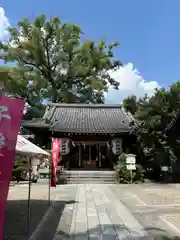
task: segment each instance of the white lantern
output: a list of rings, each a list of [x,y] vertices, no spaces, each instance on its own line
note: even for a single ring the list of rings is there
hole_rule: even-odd
[[[118,155],[122,153],[122,139],[118,138],[120,139],[117,138],[117,139],[112,140],[112,150],[113,154],[114,154]]]
[[[60,154],[65,155],[69,153],[70,151],[70,139],[65,139],[64,137],[62,140],[61,138],[60,150]]]

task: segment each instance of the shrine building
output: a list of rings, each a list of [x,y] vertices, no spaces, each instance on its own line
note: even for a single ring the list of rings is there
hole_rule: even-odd
[[[26,121],[22,121],[22,126],[26,129],[31,131],[35,136],[37,141],[41,146],[45,146],[50,143],[52,138],[57,138],[61,139],[61,154],[62,156],[60,164],[64,164],[65,169],[78,170],[112,169],[114,163],[122,152],[132,153],[132,145],[136,138],[131,133],[132,126],[134,119],[132,115],[124,110],[124,108],[119,105],[97,104],[49,104],[47,107],[43,118]]]

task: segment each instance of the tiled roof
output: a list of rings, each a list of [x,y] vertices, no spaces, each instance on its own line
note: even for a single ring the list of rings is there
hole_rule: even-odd
[[[112,134],[125,132],[129,132],[131,128],[130,125],[134,120],[134,119],[130,113],[126,113],[124,109],[119,105],[100,105],[94,104],[96,105],[84,104],[51,104],[46,110],[45,114],[43,118],[50,124],[49,131],[55,131],[69,133],[110,133]]]
[[[25,128],[27,127],[30,128],[28,127],[37,128],[49,128],[50,124],[45,120],[47,119],[41,118],[35,118],[37,119],[27,120],[22,120],[21,122],[21,126]]]

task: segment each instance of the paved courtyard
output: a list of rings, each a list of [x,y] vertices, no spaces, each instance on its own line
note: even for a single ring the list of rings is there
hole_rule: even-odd
[[[33,185],[32,192],[32,209],[35,201],[40,201],[31,213],[31,235],[30,240],[64,240],[69,239],[74,240],[94,240],[103,239],[107,240],[120,239],[174,239],[175,235],[177,240],[180,236],[180,185],[156,185],[152,184],[138,185],[114,185],[83,184],[79,185],[62,185],[52,190],[52,206],[48,209],[47,203],[47,187],[43,185]],[[9,195],[9,200],[13,201],[25,198],[28,189],[27,186],[18,186],[11,188]],[[16,239],[14,240],[28,239],[28,236],[17,234],[17,229],[12,232],[13,237],[4,239]],[[14,218],[16,229],[22,222],[17,210]],[[5,225],[8,223],[8,216],[6,212]],[[43,201],[46,200],[44,209]],[[9,230],[5,227],[6,232]],[[23,229],[24,225],[19,229]]]

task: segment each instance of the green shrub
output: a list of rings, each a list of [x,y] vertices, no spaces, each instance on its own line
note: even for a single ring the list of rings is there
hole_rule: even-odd
[[[18,168],[13,168],[12,171],[12,179],[17,181],[18,182],[22,180],[24,180],[24,173],[26,170],[26,168],[22,167],[16,167]]]
[[[117,181],[120,183],[130,183],[131,179],[131,174],[129,170],[127,169],[126,164],[126,160],[125,153],[122,153],[119,157],[119,158],[115,166],[114,167],[116,174]],[[136,164],[136,171],[135,169],[132,173],[132,182],[136,182],[135,183],[139,182],[143,182],[144,180],[144,173],[143,169],[141,165]]]
[[[134,172],[135,174],[134,175],[133,182],[144,182],[144,170],[142,166],[138,164],[136,164],[136,170]]]
[[[16,181],[18,182],[22,180],[26,180],[26,177],[28,169],[28,162],[26,158],[26,157],[16,154],[15,157],[14,163],[12,171],[12,180]]]

